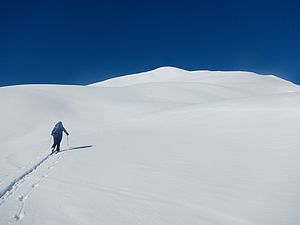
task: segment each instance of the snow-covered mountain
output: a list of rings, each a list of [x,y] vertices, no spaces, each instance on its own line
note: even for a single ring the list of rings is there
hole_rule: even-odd
[[[196,71],[191,72],[171,67],[164,67],[148,72],[120,77],[87,86],[45,85],[20,85],[0,88],[1,113],[0,118],[1,155],[0,160],[0,224],[49,225],[93,225],[97,224],[110,225],[159,225],[300,225],[300,163],[299,139],[300,131],[300,87],[275,76],[260,75],[247,72]],[[50,150],[49,138],[52,126],[61,119],[70,133],[69,147],[65,136],[63,144],[64,152],[49,156]]]

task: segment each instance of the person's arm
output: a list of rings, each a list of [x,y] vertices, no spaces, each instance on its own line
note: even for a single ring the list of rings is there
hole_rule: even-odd
[[[69,134],[65,128],[63,126],[63,130],[66,134],[68,137]]]

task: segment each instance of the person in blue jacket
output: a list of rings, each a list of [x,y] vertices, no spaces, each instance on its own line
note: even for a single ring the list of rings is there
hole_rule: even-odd
[[[69,134],[65,128],[64,128],[62,123],[60,120],[59,123],[58,121],[52,130],[51,135],[53,136],[54,142],[51,148],[52,152],[54,152],[55,151],[55,147],[56,147],[56,151],[61,151],[60,150],[60,144],[62,139],[63,133],[64,131],[67,136],[69,135]]]

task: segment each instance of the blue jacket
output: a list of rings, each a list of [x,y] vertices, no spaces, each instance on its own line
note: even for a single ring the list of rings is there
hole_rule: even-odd
[[[65,128],[63,126],[61,121],[59,121],[54,127],[52,130],[51,135],[58,134],[62,135],[63,132],[65,132],[68,136],[69,134]]]

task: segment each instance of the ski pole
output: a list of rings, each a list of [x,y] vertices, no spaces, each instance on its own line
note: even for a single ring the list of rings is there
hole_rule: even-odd
[[[67,135],[67,146],[69,149],[69,135]]]
[[[49,145],[51,145],[52,134],[51,136],[50,134]]]
[[[51,142],[52,138],[52,135],[50,135],[49,142],[49,148],[53,149],[52,148],[52,144]]]

